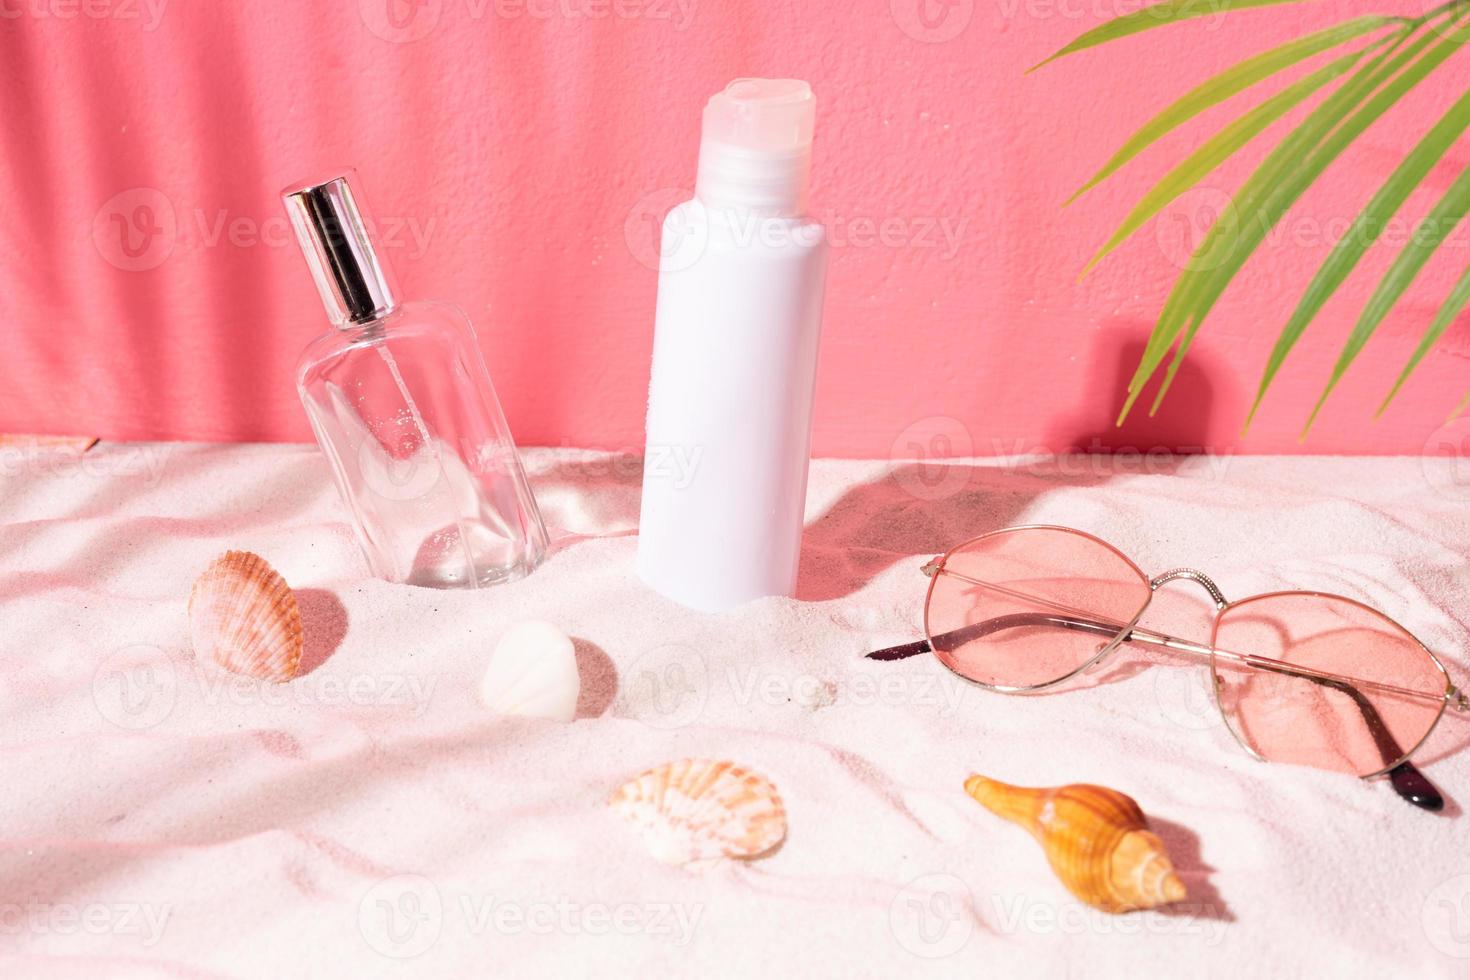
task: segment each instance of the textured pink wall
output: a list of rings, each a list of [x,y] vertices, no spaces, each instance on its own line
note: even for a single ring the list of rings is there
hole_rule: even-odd
[[[692,183],[700,106],[708,95],[741,74],[809,78],[821,100],[813,200],[835,234],[816,422],[818,453],[883,456],[942,446],[984,454],[1074,445],[1201,446],[1220,451],[1297,451],[1296,433],[1358,308],[1392,253],[1375,254],[1307,337],[1247,441],[1235,438],[1272,338],[1331,241],[1411,142],[1465,85],[1470,66],[1462,57],[1346,155],[1221,302],[1159,419],[1110,428],[1124,382],[1181,257],[1181,238],[1245,173],[1240,165],[1189,196],[1079,285],[1075,273],[1139,194],[1206,131],[1190,126],[1065,212],[1058,204],[1171,95],[1253,51],[1358,11],[1417,12],[1392,1],[1319,3],[1204,18],[1071,57],[1029,77],[1022,70],[1107,15],[1137,8],[1131,0],[789,0],[384,0],[213,2],[193,0],[0,0],[0,74],[8,97],[0,119],[0,255],[3,259],[0,431],[73,431],[118,438],[310,439],[290,383],[294,356],[325,324],[275,196],[282,184],[347,163],[358,166],[406,294],[455,300],[475,319],[507,412],[522,443],[639,447],[656,280],[650,266],[656,217]],[[1381,423],[1370,415],[1467,256],[1464,230],[1428,270],[1335,397],[1306,449],[1321,452],[1419,452],[1470,383],[1470,336],[1460,323]],[[1420,215],[1470,157],[1457,147],[1411,206]]]

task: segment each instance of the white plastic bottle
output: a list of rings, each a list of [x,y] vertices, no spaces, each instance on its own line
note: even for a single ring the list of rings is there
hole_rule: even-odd
[[[795,594],[810,449],[810,430],[827,256],[824,228],[805,214],[816,103],[808,84],[799,80],[739,79],[710,99],[704,111],[695,198],[671,210],[663,227],[637,568],[643,581],[664,595],[696,610],[721,611],[759,597]]]

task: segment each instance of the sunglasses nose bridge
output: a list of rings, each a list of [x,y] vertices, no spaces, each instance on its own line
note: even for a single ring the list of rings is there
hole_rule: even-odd
[[[1229,604],[1223,593],[1214,581],[1206,574],[1193,568],[1181,567],[1168,570],[1152,579],[1149,584],[1152,591],[1156,591],[1166,583],[1179,579],[1185,579],[1193,581],[1205,589],[1218,609],[1223,609]]]

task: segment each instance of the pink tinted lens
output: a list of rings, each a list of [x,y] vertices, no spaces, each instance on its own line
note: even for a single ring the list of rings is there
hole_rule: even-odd
[[[1151,596],[1148,582],[1133,564],[1110,546],[1081,532],[1049,528],[1024,528],[997,532],[971,541],[950,552],[932,584],[926,614],[927,632],[936,654],[950,669],[967,678],[996,687],[1030,687],[1060,680],[1081,668],[1118,637],[1141,612]]]
[[[1290,592],[1245,600],[1226,609],[1217,621],[1214,639],[1218,698],[1224,716],[1241,740],[1268,761],[1295,763],[1362,776],[1380,772],[1397,764],[1424,739],[1442,712],[1448,677],[1416,639],[1384,616],[1347,598]],[[1333,677],[1304,677],[1291,671],[1295,666]],[[1281,666],[1264,665],[1244,658],[1267,658]]]

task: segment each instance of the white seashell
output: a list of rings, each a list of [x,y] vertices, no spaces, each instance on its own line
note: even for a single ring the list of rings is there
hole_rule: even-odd
[[[192,645],[197,657],[211,659],[229,671],[274,682],[289,681],[299,670],[303,644],[302,624],[296,597],[282,577],[263,559],[251,552],[231,551],[217,559],[199,577],[192,588],[188,607]]]
[[[775,787],[767,778],[728,761],[685,759],[648,770],[615,791],[607,802],[611,809],[638,830],[652,855],[661,862],[682,866],[699,866],[724,858],[754,858],[774,848],[786,835],[785,807]]]
[[[580,678],[572,639],[555,626],[545,621],[531,620],[516,624],[502,636],[496,646],[480,685],[481,701],[497,714],[545,718],[565,722],[573,721],[580,692]]]

